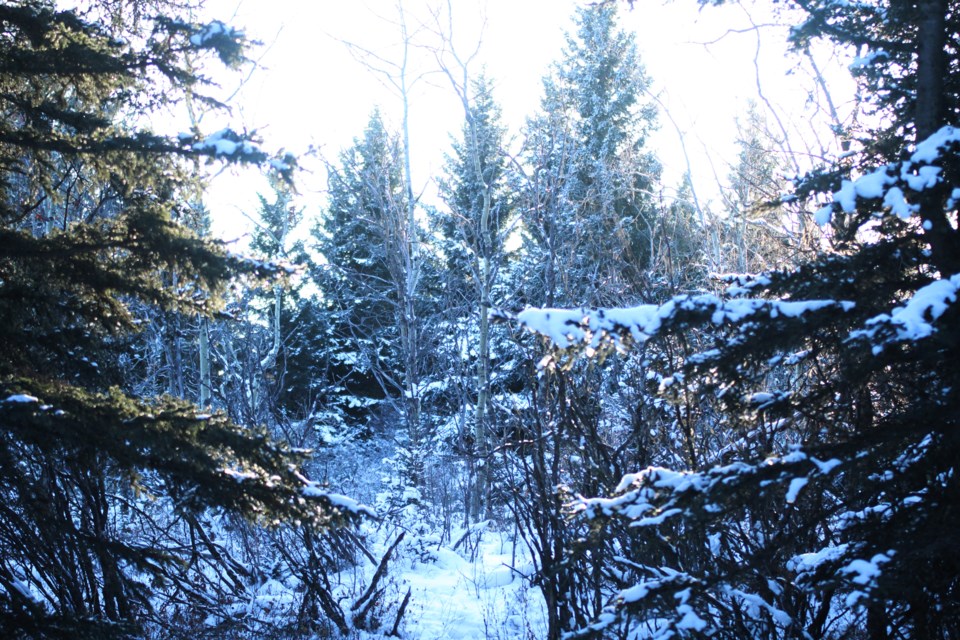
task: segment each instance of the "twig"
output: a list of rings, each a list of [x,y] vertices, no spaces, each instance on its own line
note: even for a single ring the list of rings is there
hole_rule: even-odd
[[[403,599],[399,609],[393,626],[390,632],[386,635],[389,637],[400,637],[398,630],[400,624],[410,600],[412,591],[410,587],[409,587]]]
[[[387,564],[394,550],[403,539],[406,531],[400,533],[397,538],[388,549],[382,558],[368,588],[361,598],[357,600],[351,608],[352,612],[361,611],[354,617],[355,621],[362,621],[371,606],[375,600],[371,597],[376,593],[377,587],[386,573]]]

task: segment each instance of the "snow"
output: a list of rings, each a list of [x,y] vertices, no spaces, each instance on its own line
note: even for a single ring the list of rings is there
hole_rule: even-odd
[[[820,208],[814,215],[814,219],[817,224],[821,226],[825,226],[831,222],[833,214],[833,205],[827,205]]]
[[[415,637],[421,640],[486,640],[490,629],[499,629],[503,637],[546,637],[546,625],[544,603],[538,590],[530,587],[522,575],[531,575],[534,569],[521,545],[515,549],[510,539],[495,532],[485,532],[477,548],[476,561],[469,560],[447,547],[435,545],[427,556],[400,568],[397,578],[412,590],[411,605],[405,617],[410,629],[415,629]]]
[[[239,153],[246,155],[252,155],[259,151],[255,146],[248,141],[241,139],[236,133],[229,129],[222,129],[193,144],[192,149],[197,152],[210,153],[217,157],[226,157],[233,156]]]
[[[853,560],[839,571],[843,574],[852,574],[851,581],[857,584],[865,586],[872,584],[880,576],[881,572],[880,565],[890,561],[890,556],[881,553],[874,556],[869,560],[857,559]]]
[[[15,394],[8,397],[2,401],[6,403],[17,404],[22,404],[39,403],[39,399],[33,396],[25,394]]]
[[[707,623],[695,613],[689,605],[684,604],[677,607],[677,613],[681,615],[681,619],[676,625],[678,629],[687,630],[702,631],[707,627]]]
[[[786,496],[786,502],[789,504],[794,504],[800,491],[809,483],[809,479],[805,477],[795,478],[791,480]]]
[[[848,544],[839,544],[825,547],[815,552],[806,553],[795,556],[787,562],[787,568],[796,573],[814,572],[823,563],[835,561],[842,556],[848,549]]]
[[[874,199],[882,197],[884,195],[886,187],[894,182],[894,178],[888,175],[885,170],[879,170],[866,175],[859,179],[855,184],[856,195],[861,198]]]
[[[869,51],[862,55],[855,56],[849,67],[850,71],[854,73],[876,64],[881,64],[886,63],[889,59],[889,55],[886,51],[878,50]]]
[[[940,167],[930,166],[922,166],[915,169],[915,173],[910,172],[914,170],[912,164],[908,163],[904,163],[901,173],[901,177],[907,184],[910,189],[916,192],[920,192],[935,186],[942,171]]]
[[[630,526],[634,527],[655,526],[660,525],[669,518],[683,513],[681,509],[677,508],[665,510],[655,516],[653,516],[637,519],[631,522]]]
[[[14,576],[11,582],[11,586],[17,590],[19,594],[35,604],[42,605],[43,603],[42,599],[32,590],[30,586]]]
[[[565,348],[575,343],[594,342],[593,337],[597,337],[595,347],[599,344],[600,332],[616,326],[631,327],[635,339],[642,340],[645,334],[654,332],[659,325],[656,313],[661,309],[655,305],[642,305],[638,307],[606,310],[595,314],[582,309],[577,310],[553,309],[526,309],[516,316],[518,321],[532,331],[548,337],[555,346]]]
[[[740,298],[726,300],[711,294],[677,296],[662,305],[642,305],[626,308],[610,308],[593,310],[577,309],[529,308],[517,314],[516,319],[522,326],[549,339],[554,346],[563,349],[576,345],[584,345],[589,349],[596,349],[606,339],[610,339],[616,347],[621,345],[621,334],[627,334],[641,345],[659,332],[665,320],[674,318],[680,311],[707,314],[713,324],[740,323],[755,316],[798,318],[806,314],[835,309],[847,312],[854,308],[854,303],[849,301],[823,300],[792,301]]]
[[[951,192],[951,194],[946,204],[946,209],[949,211],[954,209],[960,201],[960,188],[954,188]]]
[[[292,160],[289,156],[286,160],[271,159],[268,164],[271,168],[279,172],[286,172],[291,171],[295,168],[295,164]]]
[[[919,205],[912,205],[907,202],[903,190],[895,186],[889,189],[884,196],[884,206],[896,215],[902,219],[908,219],[919,210]]]
[[[220,21],[214,21],[200,29],[200,30],[190,37],[190,43],[196,47],[202,47],[209,46],[210,42],[219,37],[224,37],[233,39],[242,37],[242,32],[226,25]]]
[[[960,130],[950,126],[945,126],[918,144],[910,159],[902,162],[886,164],[856,179],[842,179],[840,189],[833,193],[833,202],[815,211],[814,220],[821,226],[829,224],[837,207],[847,214],[856,211],[860,200],[882,200],[883,208],[902,219],[908,219],[919,211],[919,205],[909,203],[908,191],[918,193],[934,187],[942,180],[943,169],[935,164],[942,160],[943,153],[952,145],[960,144]],[[958,198],[951,196],[947,203],[948,211],[954,207]]]
[[[730,296],[743,296],[749,293],[754,289],[769,286],[772,282],[768,276],[760,274],[721,274],[716,277],[722,281],[731,283],[726,292]]]
[[[874,354],[879,354],[887,344],[900,341],[917,341],[928,337],[936,331],[935,323],[957,299],[957,292],[960,287],[960,274],[956,274],[951,277],[934,281],[917,290],[912,297],[901,306],[895,308],[888,314],[880,314],[866,321],[866,328],[852,331],[848,340],[865,339],[872,342],[878,340],[872,347]]]
[[[753,405],[756,409],[761,410],[767,408],[775,402],[780,396],[776,394],[768,392],[757,392],[749,395],[746,399],[747,403]]]
[[[645,598],[650,592],[651,588],[659,587],[660,581],[644,581],[624,590],[619,594],[619,598],[626,603],[630,603],[639,601]]]
[[[945,126],[924,140],[917,144],[916,151],[911,155],[911,160],[916,163],[923,163],[930,164],[935,162],[940,159],[942,151],[950,144],[960,142],[960,130],[952,126]]]
[[[834,201],[846,213],[852,213],[857,209],[858,199],[883,199],[885,207],[890,209],[899,217],[909,217],[915,209],[906,202],[903,190],[895,186],[898,178],[890,173],[897,170],[893,165],[886,165],[862,176],[854,181],[843,179],[839,190],[833,194]],[[930,181],[936,179],[936,167],[921,167],[916,175],[901,170],[900,177],[916,192],[928,187]],[[817,222],[824,224],[818,216]]]
[[[830,473],[834,469],[841,464],[840,460],[834,458],[823,462],[811,457],[810,460],[817,466],[820,473],[824,475]]]
[[[228,476],[230,476],[238,482],[242,482],[246,480],[252,480],[257,478],[257,474],[252,472],[235,470],[236,469],[224,468],[220,471]]]
[[[378,514],[371,508],[362,504],[356,500],[341,494],[331,492],[323,488],[319,483],[314,482],[310,482],[301,490],[304,496],[312,498],[319,498],[326,499],[332,506],[341,511],[345,511],[352,514],[365,515],[376,518]]]

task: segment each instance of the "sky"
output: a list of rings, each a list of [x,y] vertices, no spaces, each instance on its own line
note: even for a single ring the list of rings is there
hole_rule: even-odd
[[[389,60],[399,60],[398,1],[392,0],[311,1],[291,0],[208,0],[208,16],[223,19],[264,44],[252,53],[258,64],[251,74],[227,76],[222,80],[224,94],[231,94],[232,124],[260,132],[268,148],[283,148],[301,154],[313,147],[320,155],[302,160],[308,171],[299,178],[300,201],[308,210],[321,206],[325,181],[319,157],[333,161],[363,130],[374,107],[379,106],[391,124],[400,127],[400,97],[351,54],[347,41]],[[661,105],[660,128],[649,142],[665,166],[665,189],[676,187],[688,167],[703,201],[719,201],[720,185],[735,155],[736,122],[750,99],[763,103],[764,96],[777,111],[783,126],[808,140],[814,133],[808,102],[812,83],[799,59],[786,53],[785,29],[763,26],[774,20],[769,2],[701,8],[694,0],[637,0],[632,10],[623,2],[620,25],[636,34],[640,56],[653,83],[652,92]],[[525,118],[537,112],[544,76],[562,54],[565,30],[572,30],[573,9],[585,0],[457,0],[452,2],[454,43],[465,54],[478,50],[470,72],[486,71],[517,146]],[[429,46],[437,41],[425,29],[416,38],[428,47],[414,51],[411,76],[418,78],[411,92],[410,109],[414,189],[430,202],[435,196],[434,178],[440,173],[452,135],[459,133],[464,112],[447,80],[437,73]],[[208,203],[215,216],[215,231],[228,238],[241,236],[256,208],[256,193],[269,190],[266,181],[248,172],[227,172],[215,179]],[[834,60],[821,51],[816,60],[826,74],[840,112],[848,101],[843,59]],[[428,7],[448,4],[434,0],[403,0],[402,5],[411,31],[420,23],[435,24]]]

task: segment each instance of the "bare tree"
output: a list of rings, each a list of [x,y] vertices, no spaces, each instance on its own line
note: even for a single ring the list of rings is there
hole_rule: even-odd
[[[406,194],[404,215],[396,218],[394,228],[385,231],[397,253],[393,258],[391,268],[399,298],[397,315],[401,338],[403,365],[403,404],[405,424],[413,447],[421,446],[424,435],[421,428],[420,405],[420,389],[421,367],[420,346],[422,322],[417,313],[418,291],[422,268],[420,231],[416,216],[417,200],[414,196],[411,163],[410,113],[411,91],[431,73],[415,71],[413,55],[422,27],[412,27],[401,0],[394,4],[395,18],[376,16],[382,21],[395,26],[399,34],[399,57],[392,58],[350,41],[340,40],[355,58],[399,98],[402,110],[401,127]]]
[[[433,31],[439,43],[433,52],[438,67],[444,74],[462,106],[465,120],[465,143],[462,151],[464,168],[469,167],[479,199],[471,198],[465,203],[453,198],[446,198],[457,220],[461,239],[470,249],[478,329],[477,359],[474,386],[475,405],[472,434],[476,449],[482,457],[491,447],[487,422],[488,418],[491,390],[490,353],[490,307],[499,263],[503,261],[502,238],[496,238],[500,230],[492,212],[494,188],[481,140],[483,123],[479,123],[473,88],[471,66],[480,52],[485,18],[481,18],[480,34],[466,55],[460,52],[455,42],[453,20],[453,4],[447,0],[444,10],[438,9],[433,12]],[[484,498],[489,497],[487,460],[475,467],[471,458],[471,468],[475,472],[473,484],[468,491],[467,518],[477,520],[482,516]],[[490,506],[488,498],[485,510],[489,516]],[[456,210],[478,207],[479,211]],[[500,155],[500,148],[492,150]]]

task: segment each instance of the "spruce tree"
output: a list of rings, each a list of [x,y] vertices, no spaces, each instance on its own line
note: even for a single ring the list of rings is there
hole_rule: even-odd
[[[496,443],[490,440],[489,425],[493,424],[491,354],[496,351],[506,361],[507,344],[500,331],[500,342],[494,347],[494,329],[489,321],[494,308],[505,305],[503,286],[509,259],[505,244],[515,221],[514,200],[508,189],[508,167],[504,147],[505,130],[488,78],[482,76],[473,83],[461,140],[455,141],[446,166],[446,178],[441,184],[441,193],[448,208],[437,216],[441,235],[439,249],[446,261],[444,276],[445,316],[450,340],[445,347],[457,369],[453,372],[445,371],[444,381],[450,391],[458,391],[460,403],[454,407],[464,417],[473,408],[459,435],[459,447],[470,456],[471,470],[479,458],[482,465]],[[469,491],[469,517],[479,519],[482,502],[490,500],[485,482],[478,478]]]
[[[205,137],[198,132],[170,136],[148,130],[141,115],[181,100],[189,89],[196,99],[208,79],[193,72],[200,58],[217,58],[230,66],[243,62],[243,35],[222,23],[192,24],[168,12],[173,5],[154,3],[155,17],[132,16],[145,6],[92,2],[83,7],[93,17],[111,16],[122,22],[91,22],[78,10],[60,10],[50,1],[0,4],[0,293],[0,633],[6,637],[87,637],[141,632],[153,624],[167,624],[156,605],[163,584],[182,602],[205,603],[181,578],[180,569],[188,566],[191,550],[165,536],[138,535],[156,525],[141,506],[158,499],[175,518],[215,507],[267,524],[293,519],[314,526],[328,526],[340,518],[338,508],[295,470],[301,455],[271,441],[264,433],[231,423],[221,414],[200,414],[192,404],[171,398],[135,397],[123,367],[126,338],[145,323],[140,311],[145,306],[192,315],[212,315],[220,308],[225,288],[234,276],[276,278],[276,268],[229,255],[220,243],[200,239],[176,220],[196,185],[196,162],[269,162],[254,141],[228,129]],[[273,167],[289,177],[293,160],[279,157]],[[176,285],[164,276],[176,272]]]
[[[532,274],[542,280],[543,291],[532,290],[527,294],[548,304],[599,304],[612,302],[607,293],[615,289],[628,297],[641,297],[650,261],[656,214],[654,193],[659,181],[660,165],[644,143],[655,122],[655,108],[643,99],[650,82],[641,63],[633,36],[619,28],[615,2],[578,7],[574,17],[576,32],[567,35],[567,46],[552,75],[545,79],[541,115],[531,120],[527,127],[525,219]]]
[[[809,249],[810,241],[808,227],[814,226],[804,214],[779,202],[781,194],[790,188],[786,177],[788,166],[778,149],[781,145],[770,132],[765,119],[757,104],[750,101],[743,119],[737,119],[737,156],[728,175],[728,188],[723,195],[725,213],[718,234],[721,269],[740,273],[753,273],[790,263],[801,250]]]
[[[476,268],[474,263],[483,257],[501,254],[506,240],[505,233],[511,220],[512,205],[506,181],[508,168],[504,150],[506,131],[501,121],[501,110],[494,97],[491,82],[486,76],[480,76],[472,85],[472,107],[469,121],[464,123],[461,138],[454,141],[452,152],[448,157],[441,192],[449,209],[440,221],[442,235],[450,243],[443,246],[448,270],[465,280],[473,279]],[[484,192],[490,190],[491,202],[488,220],[483,220]],[[457,289],[465,289],[469,286],[464,282]],[[475,169],[479,160],[480,172]]]
[[[550,306],[610,303],[622,299],[639,300],[661,295],[650,286],[659,280],[652,273],[656,244],[683,240],[661,235],[666,225],[653,197],[659,181],[659,165],[645,145],[656,114],[644,97],[650,82],[639,60],[633,36],[620,29],[614,2],[578,7],[563,56],[545,82],[541,113],[528,122],[519,182],[519,204],[524,240],[516,272],[527,303]],[[605,562],[618,554],[614,545],[595,545],[577,556],[577,549],[590,528],[578,522],[570,525],[560,507],[567,496],[560,489],[593,496],[637,459],[636,447],[652,426],[630,420],[643,396],[645,383],[633,367],[598,368],[589,364],[575,364],[575,376],[541,375],[527,386],[528,400],[513,422],[520,436],[509,444],[504,475],[497,482],[511,495],[507,501],[524,541],[532,548],[538,566],[537,581],[547,604],[548,637],[556,638],[586,624],[603,609],[603,595],[611,589]],[[674,230],[682,228],[676,216],[670,218]]]
[[[577,635],[612,637],[641,632],[654,637],[948,638],[960,635],[960,556],[957,544],[959,489],[956,465],[960,458],[957,291],[960,286],[957,220],[960,189],[960,131],[950,124],[958,118],[957,5],[952,2],[843,4],[800,1],[801,19],[789,34],[797,48],[819,38],[858,50],[854,72],[867,105],[876,111],[875,128],[861,132],[862,149],[799,181],[791,200],[806,201],[809,215],[827,228],[831,247],[802,265],[729,281],[726,295],[681,295],[664,304],[585,313],[532,311],[520,319],[562,349],[578,351],[643,346],[647,377],[658,379],[663,403],[678,402],[678,389],[709,408],[702,427],[728,435],[723,448],[704,441],[689,464],[671,469],[651,466],[624,477],[611,498],[572,499],[574,514],[597,527],[594,546],[605,540],[628,552],[612,561],[611,572],[624,586],[609,593],[607,609]],[[653,348],[684,339],[696,330],[707,331],[708,342],[674,365],[648,357]]]
[[[259,352],[259,377],[262,381],[261,402],[271,410],[273,422],[286,422],[295,416],[306,419],[311,413],[311,397],[316,385],[309,378],[293,380],[287,378],[292,369],[296,351],[294,334],[300,331],[295,319],[302,307],[301,281],[294,287],[275,284],[272,288],[257,292],[258,319],[268,327]],[[303,211],[293,204],[293,195],[288,186],[278,183],[274,185],[272,201],[259,193],[258,223],[252,235],[251,250],[264,260],[285,264],[291,271],[295,269],[294,263],[303,253],[302,242],[294,240],[296,229],[303,217]]]
[[[397,138],[389,133],[379,112],[375,110],[362,137],[340,155],[340,164],[329,168],[329,202],[322,222],[315,229],[316,248],[326,260],[313,268],[314,277],[321,291],[329,337],[336,348],[332,374],[343,388],[343,402],[353,418],[367,420],[374,415],[370,409],[385,398],[398,396],[403,386],[403,366],[399,349],[398,312],[398,285],[392,265],[401,238],[395,233],[397,220],[405,213],[405,189],[402,170],[402,151]]]

